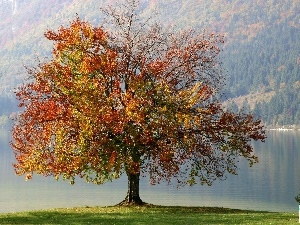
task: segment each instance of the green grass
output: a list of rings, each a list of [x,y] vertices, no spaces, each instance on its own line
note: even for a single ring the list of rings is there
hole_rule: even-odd
[[[277,213],[254,211],[250,211],[209,207],[180,207],[158,206],[127,207],[123,206],[121,207],[113,206],[111,207],[91,207],[79,208],[57,209],[35,211],[16,213],[0,214],[0,224],[78,224],[122,224],[139,225],[146,224],[148,225],[161,224],[165,225],[170,224],[186,224],[190,225],[195,224],[281,224],[298,224],[298,213]]]

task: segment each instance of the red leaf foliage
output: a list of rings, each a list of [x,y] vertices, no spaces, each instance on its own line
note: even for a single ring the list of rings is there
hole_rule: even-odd
[[[168,34],[162,32],[158,26],[146,27],[136,27],[131,23],[131,27],[118,33],[110,33],[102,27],[95,27],[77,18],[67,27],[62,27],[57,31],[47,31],[44,36],[54,42],[53,57],[51,61],[39,65],[37,69],[28,70],[34,80],[20,87],[16,94],[23,109],[16,120],[13,128],[11,145],[15,153],[17,162],[14,166],[17,174],[27,174],[28,180],[33,172],[50,176],[69,178],[73,184],[75,176],[85,177],[88,182],[101,183],[118,177],[124,172],[133,174],[148,173],[153,184],[164,180],[171,181],[173,177],[180,184],[193,184],[198,182],[210,184],[216,179],[225,176],[226,172],[236,173],[236,158],[245,157],[251,164],[258,161],[249,140],[264,140],[266,136],[259,120],[255,120],[252,115],[233,114],[224,110],[221,105],[214,97],[222,86],[223,78],[220,72],[218,56],[223,39],[220,35],[198,35],[192,32]]]

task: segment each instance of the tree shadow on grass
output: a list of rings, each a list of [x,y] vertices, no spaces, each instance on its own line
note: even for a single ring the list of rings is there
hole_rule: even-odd
[[[67,212],[69,213],[51,212],[29,212],[24,215],[18,215],[10,214],[5,218],[0,218],[0,224],[71,224],[126,224],[131,222],[129,218],[124,218],[124,215],[120,213],[108,213],[110,214],[103,213],[75,213]]]

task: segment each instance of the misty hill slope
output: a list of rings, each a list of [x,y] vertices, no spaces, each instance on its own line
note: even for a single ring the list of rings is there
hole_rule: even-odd
[[[141,0],[141,5],[145,15],[149,15],[155,10],[159,13],[157,18],[166,26],[176,25],[179,29],[186,27],[223,33],[226,41],[221,57],[227,77],[227,86],[225,90],[225,97],[234,99],[237,97],[252,94],[251,96],[263,96],[263,93],[272,93],[272,97],[264,99],[257,98],[257,105],[255,99],[251,98],[251,105],[260,117],[260,111],[271,111],[281,107],[282,111],[276,110],[278,119],[265,117],[264,121],[270,124],[300,123],[299,97],[300,67],[300,0],[255,0],[251,1],[239,0],[214,0],[210,1],[198,0]],[[26,75],[23,65],[35,65],[36,57],[43,58],[51,52],[51,44],[42,35],[48,29],[56,29],[62,24],[67,25],[77,14],[82,18],[91,22],[96,25],[100,23],[101,17],[99,8],[120,1],[112,0],[92,0],[88,1],[78,0],[0,0],[0,54],[1,58],[0,71],[2,75],[0,79],[0,95],[12,95],[11,90],[17,85],[23,82]],[[289,101],[285,103],[274,105],[277,101]]]

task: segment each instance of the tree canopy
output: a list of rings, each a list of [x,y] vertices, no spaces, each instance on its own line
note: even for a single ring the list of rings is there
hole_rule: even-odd
[[[178,32],[164,31],[161,26],[138,17],[138,5],[136,1],[128,1],[122,8],[109,7],[103,11],[114,26],[105,26],[95,27],[77,17],[68,27],[60,27],[58,31],[49,31],[45,33],[46,38],[54,42],[52,59],[33,68],[27,69],[32,81],[19,87],[16,94],[23,111],[16,117],[12,133],[11,145],[16,157],[15,170],[18,175],[25,174],[29,180],[34,173],[66,179],[73,183],[76,177],[84,178],[89,182],[100,184],[118,178],[126,172],[128,179],[128,194],[125,201],[140,203],[138,182],[141,174],[149,174],[151,183],[157,183],[161,181],[176,182],[180,185],[201,183],[211,185],[214,180],[225,177],[227,173],[237,174],[236,162],[239,157],[247,159],[251,165],[258,161],[249,140],[262,140],[266,138],[264,129],[259,120],[255,120],[251,114],[239,114],[226,111],[218,99],[224,81],[219,60],[220,47],[223,42],[223,37],[216,34],[198,34],[192,31]]]

